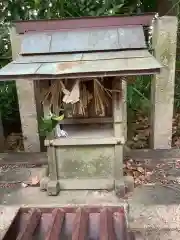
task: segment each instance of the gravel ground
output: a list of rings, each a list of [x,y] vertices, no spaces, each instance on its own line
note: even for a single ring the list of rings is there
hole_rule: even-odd
[[[161,205],[148,206],[141,204],[133,204],[131,205],[130,214],[130,219],[129,224],[132,229],[140,231],[145,239],[150,240],[162,239],[163,240],[175,240],[180,239],[180,205],[167,205],[169,206]]]

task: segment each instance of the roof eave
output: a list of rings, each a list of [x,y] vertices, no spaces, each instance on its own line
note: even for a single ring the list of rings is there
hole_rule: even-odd
[[[124,15],[108,16],[90,17],[72,18],[62,19],[40,20],[21,21],[17,21],[13,22],[13,23],[16,28],[17,33],[22,34],[26,32],[33,31],[37,32],[48,31],[53,31],[57,30],[60,31],[64,29],[70,29],[89,28],[112,27],[131,25],[137,25],[150,26],[156,14],[157,13],[147,13],[145,14],[128,16]]]
[[[134,70],[110,72],[98,72],[88,73],[84,73],[78,74],[80,73],[64,74],[51,75],[49,74],[36,74],[18,75],[0,75],[0,81],[5,80],[3,81],[21,80],[19,79],[26,80],[45,80],[58,79],[62,79],[67,78],[65,79],[82,78],[100,77],[104,77],[123,76],[135,76],[150,75],[159,74],[161,70],[161,68],[153,68],[155,69]]]

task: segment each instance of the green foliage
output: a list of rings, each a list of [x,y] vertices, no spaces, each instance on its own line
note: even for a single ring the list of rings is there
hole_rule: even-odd
[[[150,95],[151,81],[151,77],[149,76],[138,76],[140,77],[136,77],[136,81],[134,83],[130,84],[128,84],[127,91],[127,96],[128,108],[134,111],[138,111],[139,110],[143,111],[144,114],[147,115],[150,109]]]
[[[139,1],[140,3],[141,8],[141,12],[157,12],[158,6],[157,7],[158,1],[156,0],[143,0]]]
[[[174,98],[175,104],[175,110],[176,112],[180,112],[180,76],[179,71],[176,75],[175,90],[175,100]]]
[[[68,17],[93,16],[108,15],[119,14],[132,13],[136,12],[139,0],[95,0],[97,1],[91,0],[78,0],[74,1],[66,0],[24,0],[22,3],[22,0],[16,0],[10,1],[4,0],[2,4],[3,8],[1,19],[5,22],[9,22],[13,20],[17,20],[40,19],[61,18]],[[141,3],[140,6],[141,8]]]
[[[157,0],[74,0],[76,1],[68,0],[4,0],[0,2],[0,12],[1,10],[0,19],[0,67],[1,67],[8,63],[11,59],[11,51],[9,37],[7,29],[10,24],[13,20],[45,19],[74,17],[110,15],[121,14],[128,14],[157,11]],[[128,86],[128,107],[134,110],[143,109],[143,111],[148,111],[150,104],[148,99],[150,99],[150,77],[146,77],[143,79],[138,77],[136,82]],[[2,83],[0,86],[0,109],[4,118],[6,119],[16,117],[18,111],[17,96],[14,83]],[[180,100],[175,102],[180,105]]]
[[[61,120],[63,120],[64,116],[64,115],[59,116],[53,115],[52,116],[48,116],[48,117],[41,118],[39,125],[39,130],[40,136],[46,137],[50,135],[54,129]]]
[[[1,115],[4,121],[10,121],[14,122],[16,119],[20,119],[19,118],[18,102],[16,90],[16,86],[14,82],[12,81],[10,82],[0,82],[0,107]]]

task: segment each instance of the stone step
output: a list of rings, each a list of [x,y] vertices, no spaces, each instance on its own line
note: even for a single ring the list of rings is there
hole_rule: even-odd
[[[32,179],[38,177],[36,178],[40,180],[44,172],[45,167],[28,168],[24,167],[13,167],[9,166],[7,167],[0,167],[0,185],[3,184],[13,184],[24,183],[28,184],[31,183]]]
[[[165,206],[175,204],[180,204],[180,184],[171,184],[163,185],[159,183],[155,183],[151,185],[143,185],[135,188],[132,194],[128,196],[128,201],[130,205],[133,204],[143,204],[148,207],[148,206],[155,205],[163,205]]]
[[[140,237],[142,238],[137,238],[137,240],[175,240],[180,239],[180,232],[178,230],[170,229],[148,229],[142,230],[132,229],[132,232],[138,232]]]
[[[156,239],[180,239],[180,185],[178,184],[161,185],[161,184],[156,183],[153,185],[146,185],[135,188],[133,193],[128,197],[129,209],[129,217],[128,221],[129,223],[129,227],[135,231],[140,231],[145,239],[155,240]]]
[[[167,240],[172,239],[179,239],[180,237],[180,208],[179,204],[169,205],[148,205],[131,203],[129,207],[130,209],[128,223],[129,221],[129,227],[134,231],[139,231],[143,235],[144,239],[150,240],[159,239]]]
[[[153,228],[166,229],[180,229],[180,205],[176,204],[172,205],[149,205],[149,206],[142,204],[130,204],[129,207],[129,223],[131,227],[137,229],[146,228],[150,228],[155,229]]]

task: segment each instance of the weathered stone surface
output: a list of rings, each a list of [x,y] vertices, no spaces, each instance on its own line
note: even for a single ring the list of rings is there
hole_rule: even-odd
[[[153,27],[153,47],[156,51],[154,53],[157,60],[158,60],[163,64],[164,68],[162,69],[160,74],[155,76],[152,80],[152,90],[151,88],[152,96],[152,125],[153,129],[151,142],[154,149],[167,149],[171,148],[172,130],[172,121],[173,113],[174,95],[175,73],[176,50],[177,32],[177,18],[172,16],[164,16],[155,21]]]
[[[134,190],[134,178],[131,176],[124,176],[124,178],[125,188],[127,192],[133,192]]]
[[[17,80],[16,83],[18,97],[20,114],[22,127],[23,137],[24,148],[26,152],[39,152],[40,150],[40,145],[38,129],[37,115],[35,98],[34,93],[34,84],[33,80],[24,80],[26,81],[21,80]]]
[[[60,190],[59,182],[57,181],[49,181],[47,185],[47,192],[49,196],[57,196]]]
[[[115,180],[115,193],[117,197],[122,198],[125,196],[125,185],[124,181],[120,180]]]
[[[46,191],[48,187],[48,182],[50,181],[48,177],[43,177],[40,181],[40,190],[42,191]]]
[[[12,206],[2,206],[1,204],[0,209],[0,240],[2,240],[6,233],[10,225],[14,219],[20,208],[15,206],[14,207]]]
[[[82,146],[83,147],[79,147],[63,148],[61,147],[56,150],[57,161],[58,169],[58,175],[60,179],[65,178],[87,178],[91,177],[100,178],[112,177],[113,170],[114,152],[114,147],[104,146],[100,147]]]
[[[40,143],[38,129],[37,114],[35,97],[34,84],[33,80],[22,80],[22,79],[16,81],[17,92],[18,98],[20,115],[22,128],[23,136],[24,150],[27,152],[39,152],[40,150]],[[18,55],[20,51],[21,43],[21,39],[17,33],[16,32],[15,28],[12,28],[10,32],[12,51],[12,58],[15,59]]]
[[[75,178],[69,178],[65,179],[61,179],[59,180],[60,184],[60,188],[63,190],[107,190],[109,191],[114,190],[114,179],[112,178],[79,178],[81,179]]]

